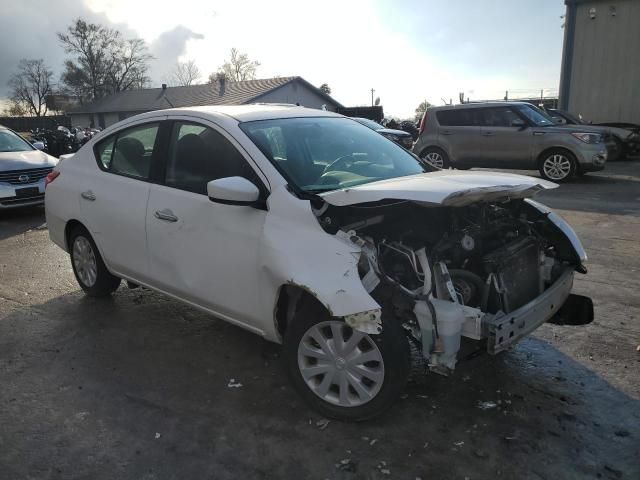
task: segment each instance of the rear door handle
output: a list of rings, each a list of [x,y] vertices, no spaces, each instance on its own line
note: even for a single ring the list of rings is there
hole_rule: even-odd
[[[165,209],[154,212],[154,215],[157,219],[169,222],[176,222],[178,221],[178,217],[174,215],[172,211],[169,209]]]
[[[447,130],[445,130],[441,132],[444,135],[452,135],[453,133],[454,132]]]
[[[96,197],[94,193],[90,190],[89,190],[81,193],[81,197],[84,199],[91,201],[95,201],[96,199]]]

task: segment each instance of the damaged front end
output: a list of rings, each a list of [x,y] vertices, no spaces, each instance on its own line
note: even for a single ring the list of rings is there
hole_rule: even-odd
[[[347,205],[324,204],[314,212],[324,230],[361,249],[358,270],[364,288],[379,305],[404,326],[414,351],[420,352],[418,360],[433,371],[447,375],[453,371],[460,356],[462,338],[486,343],[486,349],[491,355],[505,350],[546,322],[576,325],[589,323],[593,318],[593,306],[589,298],[571,294],[574,272],[586,273],[584,250],[572,229],[558,216],[542,205],[525,198],[494,195],[487,200],[476,194],[472,203],[464,201],[433,203],[403,200],[385,200]],[[372,334],[379,333],[382,328],[379,309],[343,317],[355,329]]]

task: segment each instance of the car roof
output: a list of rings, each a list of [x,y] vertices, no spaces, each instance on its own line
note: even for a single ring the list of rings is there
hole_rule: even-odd
[[[342,115],[327,111],[317,109],[307,108],[301,106],[277,104],[251,104],[247,105],[227,106],[202,106],[178,108],[149,112],[135,117],[142,118],[146,116],[157,116],[159,113],[169,115],[191,114],[195,113],[200,114],[231,117],[239,122],[274,119],[308,117],[342,117]]]
[[[506,101],[495,101],[493,102],[472,102],[461,104],[430,107],[427,109],[430,111],[444,110],[457,109],[480,108],[493,107],[500,107],[520,105],[532,105],[526,102]]]

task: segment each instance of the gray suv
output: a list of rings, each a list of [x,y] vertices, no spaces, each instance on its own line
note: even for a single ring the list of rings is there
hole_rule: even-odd
[[[538,169],[543,178],[557,182],[562,182],[585,172],[603,170],[607,157],[607,151],[601,134],[581,129],[580,125],[559,126],[546,114],[533,105],[521,102],[492,102],[486,103],[451,105],[428,108],[420,124],[420,135],[413,148],[413,152],[435,167],[467,169],[473,167],[484,167],[506,169]]]

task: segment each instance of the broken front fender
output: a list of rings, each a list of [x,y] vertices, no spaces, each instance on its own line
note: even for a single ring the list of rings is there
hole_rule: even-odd
[[[260,262],[261,289],[259,293],[265,314],[269,312],[272,320],[279,289],[284,285],[293,285],[306,291],[323,304],[331,316],[344,318],[348,324],[366,333],[379,333],[381,326],[380,306],[366,291],[359,276],[357,267],[361,248],[354,244],[327,233],[322,229],[313,214],[308,201],[294,199],[285,187],[279,187],[269,197],[269,214],[264,224],[263,239],[261,243]],[[272,325],[265,325],[266,336],[272,340],[279,341],[274,319]]]

